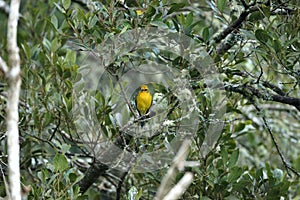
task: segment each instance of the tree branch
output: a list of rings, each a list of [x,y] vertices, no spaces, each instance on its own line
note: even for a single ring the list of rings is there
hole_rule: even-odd
[[[94,183],[97,181],[100,176],[104,175],[106,171],[108,168],[109,167],[101,163],[97,162],[95,163],[93,163],[87,171],[86,171],[83,179],[79,181],[80,191],[83,193]]]
[[[244,10],[236,20],[234,21],[225,29],[219,34],[214,37],[213,41],[218,44],[219,43],[229,35],[232,34],[232,37],[227,40],[229,41],[226,41],[217,46],[217,53],[222,55],[230,49],[235,43],[233,42],[235,37],[232,33],[237,30],[239,29],[243,22],[247,19],[248,15],[252,13],[260,10],[262,6],[258,6],[253,3],[248,5],[244,0],[241,0],[242,4],[243,4]],[[289,8],[282,8],[279,10],[275,10],[270,13],[273,14],[278,15],[276,14],[284,15],[296,12],[297,11]],[[263,4],[266,5],[267,3]]]
[[[173,163],[168,170],[167,173],[163,179],[154,199],[154,200],[167,199],[174,199],[179,198],[189,185],[192,182],[193,176],[191,173],[186,173],[183,178],[179,181],[177,185],[171,189],[172,188],[170,188],[174,181],[179,170],[183,170],[184,168],[185,161],[191,141],[187,139],[185,140],[184,140],[178,152],[173,160]],[[182,187],[180,189],[181,192],[178,196],[178,193],[174,191],[174,189],[178,190],[178,187]]]
[[[263,83],[263,87],[264,85],[267,89],[268,88],[272,90],[278,94],[282,96],[284,96],[288,95],[277,86],[270,83],[266,81],[263,81],[262,85]]]
[[[193,179],[193,173],[191,172],[186,172],[182,178],[180,180],[170,191],[163,199],[164,200],[170,200],[179,199],[189,186],[192,183]]]
[[[299,177],[300,177],[300,173],[292,167],[288,163],[282,153],[277,142],[273,133],[268,123],[267,122],[266,118],[263,116],[262,115],[262,119],[267,130],[269,134],[270,135],[273,142],[282,162],[285,167],[288,174],[290,176],[289,170],[291,171]],[[258,106],[254,104],[254,105],[257,110],[257,111],[261,112],[261,110]]]
[[[218,35],[213,38],[213,41],[216,43],[221,43],[219,42],[227,37],[227,35],[228,35],[241,26],[241,25],[245,20],[247,17],[251,12],[249,11],[244,11],[240,14],[239,18],[232,23],[224,30]]]
[[[95,161],[85,173],[84,178],[79,181],[80,191],[83,193],[94,183],[98,180],[99,177],[104,175],[109,168],[109,166],[105,164],[105,159],[109,159],[108,160],[112,157],[117,158],[120,153],[121,155],[121,152],[117,152],[113,150],[111,150],[115,148],[114,144],[122,149],[126,149],[128,140],[123,133],[124,132],[120,132],[120,136],[118,136],[111,147],[108,147],[106,152],[104,152],[103,159],[104,160]]]
[[[226,85],[225,88],[225,90],[239,93],[247,97],[251,97],[255,96],[258,98],[268,101],[273,101],[277,102],[294,106],[299,112],[300,110],[300,98],[285,96],[270,93],[262,92],[252,86],[248,85]]]
[[[17,31],[19,12],[20,0],[11,0],[9,16],[8,20],[7,41],[8,58],[9,62],[10,69],[9,70],[2,67],[3,71],[6,72],[6,76],[8,79],[9,86],[8,90],[7,113],[6,123],[7,123],[8,162],[9,168],[9,181],[11,200],[21,200],[20,174],[19,163],[19,153],[20,149],[19,142],[19,131],[18,127],[19,115],[18,110],[19,98],[21,83],[21,76],[20,62],[19,49],[17,45]]]
[[[242,0],[243,7],[244,5],[244,10],[236,20],[234,21],[225,29],[219,34],[214,37],[212,41],[217,44],[219,43],[229,35],[232,34],[232,37],[228,39],[229,40],[222,43],[217,46],[217,53],[222,55],[230,49],[235,43],[233,42],[235,37],[232,33],[238,30],[242,24],[247,18],[250,13],[255,12],[259,10],[259,7],[258,7],[254,5],[248,5],[243,1]]]

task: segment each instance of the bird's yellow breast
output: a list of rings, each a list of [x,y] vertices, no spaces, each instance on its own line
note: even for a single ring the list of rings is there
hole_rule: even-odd
[[[136,102],[136,106],[140,114],[141,115],[145,115],[147,113],[151,106],[152,102],[152,97],[147,87],[147,90],[145,91],[141,90],[137,96]]]

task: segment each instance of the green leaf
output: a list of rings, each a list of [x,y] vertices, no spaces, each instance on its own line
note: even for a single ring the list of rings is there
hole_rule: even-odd
[[[168,29],[168,27],[164,22],[160,21],[152,21],[150,24],[157,27],[164,29]]]
[[[48,50],[52,49],[51,48],[51,44],[49,40],[45,37],[44,36],[43,42],[43,46]]]
[[[52,15],[51,18],[51,22],[53,25],[56,30],[58,27],[58,20],[56,16],[54,15]]]
[[[61,154],[57,153],[54,158],[53,161],[54,162],[53,165],[55,170],[59,172],[63,172],[64,171],[69,167],[68,162],[65,156]]]
[[[66,56],[66,60],[70,65],[74,65],[76,62],[76,55],[75,51],[73,51],[69,49],[68,48]]]
[[[205,27],[202,32],[202,37],[205,42],[207,42],[208,41],[210,37],[208,36],[210,36],[209,31],[209,27]]]
[[[245,127],[246,126],[245,123],[241,122],[237,124],[234,129],[235,132],[239,132],[243,130]]]
[[[264,30],[260,29],[259,29],[255,31],[255,37],[261,42],[265,44],[266,43],[271,39],[271,36],[269,36],[268,32]]]
[[[223,147],[221,147],[221,154],[223,163],[226,163],[228,159],[228,153],[227,149],[226,149]]]
[[[61,45],[57,38],[54,38],[54,40],[52,40],[51,45],[51,50],[50,48],[51,52],[56,52],[57,50],[58,49],[59,49]]]
[[[262,13],[257,11],[258,12],[254,12],[249,15],[249,21],[253,22],[257,22],[265,17],[263,15]]]
[[[64,95],[63,94],[62,99],[63,103],[65,107],[66,109],[67,107],[67,111],[71,111],[71,110],[73,106],[73,101],[72,97],[69,98]]]
[[[234,167],[230,169],[230,173],[228,177],[228,181],[230,182],[234,182],[239,178],[240,178],[244,171],[243,169],[237,166]]]
[[[293,163],[294,167],[297,171],[300,171],[300,154],[294,161]]]
[[[51,121],[52,123],[53,119],[51,113],[47,112],[46,111],[44,118],[44,124],[42,125],[46,126],[50,124]]]
[[[261,6],[263,15],[264,15],[268,18],[269,18],[271,14],[270,7],[271,6],[266,6],[265,4],[261,4],[263,5]]]
[[[64,154],[68,151],[70,150],[71,146],[72,145],[66,144],[62,144],[61,149],[62,153]]]
[[[78,8],[77,10],[77,14],[76,17],[77,17],[79,21],[83,21],[85,24],[88,23],[88,20],[86,16],[84,11],[82,9]]]
[[[167,14],[170,14],[177,11],[185,6],[185,3],[180,3],[172,5]]]
[[[62,0],[63,7],[65,10],[69,9],[69,8],[71,4],[71,0]]]
[[[75,173],[70,173],[69,175],[69,179],[71,183],[73,183],[77,181],[78,177],[79,176]]]
[[[156,10],[153,6],[149,5],[151,6],[148,6],[147,11],[146,9],[145,17],[148,18],[152,17],[156,12]]]
[[[281,44],[279,40],[275,39],[274,41],[273,39],[273,43],[274,49],[276,52],[280,52],[281,50]]]
[[[237,149],[233,151],[231,155],[228,163],[229,167],[234,167],[232,166],[236,165],[236,164],[238,160],[239,154],[239,149]]]
[[[120,33],[119,32],[120,35],[126,32],[127,30],[132,28],[130,24],[124,24],[124,26]]]
[[[191,12],[187,15],[185,23],[185,26],[188,26],[192,24],[193,22],[193,13]]]
[[[22,43],[21,46],[24,52],[27,59],[29,60],[31,58],[31,54],[30,49],[27,43]]]
[[[88,23],[89,27],[93,28],[99,20],[97,16],[97,15],[92,16],[94,17],[89,18],[89,22]]]
[[[226,4],[226,0],[217,0],[217,6],[219,10],[219,11],[223,12]]]

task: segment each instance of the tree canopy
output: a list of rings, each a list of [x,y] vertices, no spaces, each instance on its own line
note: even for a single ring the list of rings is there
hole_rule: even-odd
[[[299,188],[300,166],[300,61],[300,9],[298,0],[276,1],[263,0],[167,1],[148,0],[108,1],[63,0],[37,1],[23,0],[21,4],[18,28],[18,45],[20,49],[22,80],[19,108],[20,153],[21,187],[28,199],[150,199],[171,195],[176,184],[187,183],[180,199],[298,199],[300,195]],[[0,71],[0,93],[1,183],[5,182],[7,175],[6,112],[8,80]],[[153,97],[153,104],[146,118],[139,116],[135,106],[135,100],[139,87],[146,83]],[[0,18],[1,30],[0,54],[3,59],[8,59],[6,32],[9,9],[7,1],[0,1]],[[0,197],[6,196],[6,184],[0,184]],[[146,123],[144,127],[138,126],[141,119]]]

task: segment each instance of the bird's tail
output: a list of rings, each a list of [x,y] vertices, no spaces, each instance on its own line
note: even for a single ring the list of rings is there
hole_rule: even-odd
[[[141,121],[139,124],[141,128],[142,127],[145,125],[145,121]]]
[[[143,127],[145,124],[145,119],[147,118],[144,114],[140,119],[140,124],[139,122],[140,127]]]

